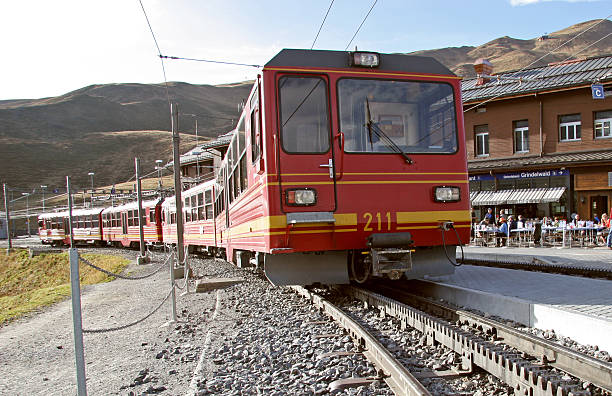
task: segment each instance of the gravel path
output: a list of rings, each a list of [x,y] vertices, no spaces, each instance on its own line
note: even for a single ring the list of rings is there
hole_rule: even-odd
[[[333,380],[356,376],[375,376],[376,370],[359,355],[322,357],[324,353],[335,351],[352,351],[354,347],[350,337],[343,335],[340,329],[286,288],[274,288],[249,270],[241,270],[223,261],[191,257],[190,261],[196,275],[204,278],[227,277],[243,277],[244,283],[206,293],[177,294],[178,323],[166,325],[171,317],[171,307],[168,301],[148,320],[124,330],[98,334],[84,334],[88,395],[138,395],[151,394],[174,395],[249,395],[330,394],[328,386]],[[70,301],[67,300],[0,328],[0,395],[75,395],[76,381]],[[107,283],[85,287],[82,291],[83,327],[87,329],[119,326],[139,319],[157,307],[169,291],[169,272],[163,270],[147,280],[131,281],[120,279]],[[164,261],[166,255],[156,254],[151,265],[137,266],[134,261],[138,251],[103,249],[105,253],[123,255],[133,260],[124,274],[136,275],[150,273]],[[391,393],[384,382],[375,381],[367,387],[330,392],[357,395],[386,395]],[[332,333],[337,337],[319,336]],[[89,249],[79,249],[82,254]]]

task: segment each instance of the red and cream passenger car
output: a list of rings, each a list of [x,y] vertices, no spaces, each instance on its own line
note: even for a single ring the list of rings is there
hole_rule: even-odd
[[[183,192],[181,196],[182,200],[184,227],[184,246],[188,247],[190,252],[198,251],[210,253],[213,253],[216,245],[215,236],[216,236],[215,229],[213,206],[214,188],[215,182],[212,180],[196,186]],[[163,228],[164,242],[168,244],[177,244],[175,197],[169,197],[162,203],[162,224]]]
[[[102,242],[102,232],[100,220],[100,214],[104,208],[93,208],[91,209],[78,209],[72,211],[73,223],[73,238],[75,243],[88,244],[99,246]],[[38,217],[39,236],[43,244],[59,245],[70,245],[69,211],[64,211],[55,213],[47,213],[43,214]]]
[[[114,246],[130,247],[135,248],[139,246],[140,242],[138,215],[138,205],[136,201],[119,206],[106,208],[101,214],[102,222],[103,240]],[[161,214],[161,200],[142,201],[143,215],[143,230],[145,243],[152,244],[161,244],[163,241],[162,237]]]

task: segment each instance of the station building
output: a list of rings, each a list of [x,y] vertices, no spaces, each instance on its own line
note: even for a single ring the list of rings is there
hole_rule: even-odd
[[[572,213],[578,213],[582,219],[592,219],[596,215],[610,212],[612,201],[612,56],[598,57],[557,63],[542,67],[491,75],[492,65],[485,60],[477,61],[479,77],[462,81],[462,89],[471,202],[478,219],[482,219],[488,207],[511,214],[521,214],[529,218],[556,217],[569,219]]]

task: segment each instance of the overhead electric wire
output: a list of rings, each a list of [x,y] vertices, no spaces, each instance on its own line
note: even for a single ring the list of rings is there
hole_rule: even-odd
[[[312,45],[310,49],[312,50],[318,38],[324,24],[329,13],[334,2],[334,0],[331,0],[331,2],[326,13],[322,22],[317,33]]]
[[[612,35],[612,31],[611,33],[609,33],[605,36],[598,40],[585,47],[579,51],[575,53],[569,57],[560,62],[562,63],[565,62],[569,60],[573,57],[584,51],[589,48],[603,40]]]
[[[578,37],[597,26],[605,20],[607,20],[612,17],[612,14],[611,14],[597,22],[570,39],[566,41],[547,53],[519,70],[512,73],[515,74],[520,73],[544,58],[553,53],[560,48],[566,45]],[[477,108],[504,95],[504,92],[497,95],[475,105],[465,110],[464,109],[464,113]],[[583,51],[593,45],[609,36],[611,34],[608,34],[601,39],[595,42],[575,53],[571,55],[562,62],[564,62],[572,58],[579,53]]]
[[[186,60],[190,61],[203,62],[221,64],[244,66],[258,68],[262,68],[263,66],[262,65],[252,64],[248,64],[232,62],[224,61],[209,60],[205,59],[191,58],[172,56],[170,56],[162,55],[160,52],[159,57],[163,59],[180,60]]]
[[[166,91],[167,100],[168,102],[169,108],[171,108],[171,105],[169,93],[169,89],[166,74],[164,62],[162,57],[161,50],[159,46],[155,35],[144,7],[142,0],[138,0],[140,4],[148,26],[151,33],[160,58],[163,74]]]
[[[375,0],[372,5],[370,9],[359,26],[355,33],[347,45],[345,49],[345,51],[349,48],[351,44],[363,25],[367,19],[378,0]]]

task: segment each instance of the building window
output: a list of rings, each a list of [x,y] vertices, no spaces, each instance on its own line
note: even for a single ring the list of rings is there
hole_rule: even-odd
[[[488,125],[477,125],[474,130],[475,134],[475,155],[479,157],[485,156],[489,156],[489,138]]]
[[[612,137],[612,111],[602,111],[600,112],[596,112],[595,115],[594,127],[595,133],[595,138],[608,138]]]
[[[529,152],[529,135],[528,120],[522,120],[520,121],[514,121],[514,149],[515,153],[524,153]]]
[[[581,118],[580,114],[574,114],[572,115],[564,115],[559,117],[559,121],[560,139],[561,142],[568,141],[577,141],[581,139]]]

